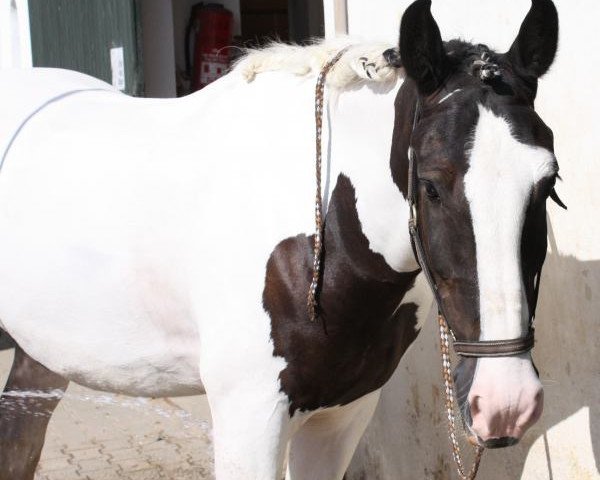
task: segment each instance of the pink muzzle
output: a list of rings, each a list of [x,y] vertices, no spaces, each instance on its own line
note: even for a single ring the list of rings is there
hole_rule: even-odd
[[[534,370],[528,353],[520,356],[492,358],[478,358],[478,363],[468,398],[472,422],[470,426],[471,432],[476,435],[480,443],[489,448],[513,445],[521,439],[527,429],[540,418],[543,408],[543,391],[542,386]]]

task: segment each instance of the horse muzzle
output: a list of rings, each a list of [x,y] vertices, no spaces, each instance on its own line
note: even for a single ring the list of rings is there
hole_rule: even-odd
[[[515,357],[503,357],[499,358],[478,358],[479,365],[468,395],[468,414],[465,419],[469,430],[473,437],[470,441],[486,448],[501,448],[514,445],[521,439],[526,431],[540,418],[543,408],[543,390],[530,359]]]

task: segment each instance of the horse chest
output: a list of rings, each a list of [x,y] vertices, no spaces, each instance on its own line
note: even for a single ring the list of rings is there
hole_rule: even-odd
[[[274,355],[284,357],[288,365],[280,374],[281,388],[290,398],[290,413],[299,410],[310,410],[348,403],[382,386],[391,376],[404,352],[416,336],[416,304],[402,302],[402,298],[412,287],[418,271],[399,273],[389,267],[381,255],[370,251],[368,241],[361,230],[356,209],[354,191],[348,179],[340,177],[332,196],[332,202],[326,219],[324,266],[319,298],[320,316],[314,323],[309,320],[307,310],[307,294],[312,272],[313,238],[302,235],[285,239],[277,245],[268,262],[263,301],[264,307],[271,318],[271,333],[274,345]]]

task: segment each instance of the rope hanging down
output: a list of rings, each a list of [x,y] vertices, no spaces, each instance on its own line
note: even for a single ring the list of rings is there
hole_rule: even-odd
[[[453,457],[460,480],[475,480],[484,448],[479,446],[475,446],[475,457],[473,466],[466,475],[461,458],[461,453],[456,434],[455,405],[455,391],[449,351],[449,335],[453,335],[444,316],[442,306],[437,287],[429,270],[418,229],[416,195],[416,155],[411,146],[408,153],[409,158],[408,177],[409,175],[408,189],[409,213],[409,232],[416,257],[425,278],[430,287],[438,308],[438,315],[442,369],[445,391],[445,403],[447,416],[449,439],[451,444]],[[412,131],[414,132],[420,116],[421,108],[420,100],[418,99],[415,108]],[[461,342],[464,344],[469,342]]]
[[[307,304],[309,317],[311,321],[315,321],[318,315],[318,291],[320,281],[324,226],[322,207],[321,176],[322,158],[322,127],[324,96],[324,92],[327,74],[331,69],[340,59],[349,47],[346,47],[340,51],[329,61],[322,68],[317,79],[315,91],[315,111],[316,133],[316,185],[315,208],[315,228],[313,258],[313,272],[308,294]]]
[[[442,371],[445,389],[445,403],[448,425],[448,433],[452,448],[453,459],[456,465],[460,480],[473,480],[476,478],[484,448],[479,446],[474,446],[475,454],[475,458],[472,467],[466,475],[462,461],[460,447],[456,435],[455,404],[454,400],[455,396],[454,382],[452,374],[449,343],[449,330],[445,318],[439,313],[438,318],[440,337],[440,347],[442,359]]]

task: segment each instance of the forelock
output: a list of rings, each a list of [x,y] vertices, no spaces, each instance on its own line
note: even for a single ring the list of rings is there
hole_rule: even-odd
[[[473,44],[459,40],[451,40],[445,44],[446,52],[455,72],[465,73],[486,82],[503,75],[500,66],[500,59],[499,55],[484,44]]]
[[[516,97],[532,106],[537,92],[537,79],[515,74],[512,65],[506,55],[497,53],[484,44],[472,44],[459,39],[453,39],[444,44],[451,72],[461,78],[461,83],[469,83],[468,79],[472,78],[471,85],[478,84],[492,88],[496,94]]]

